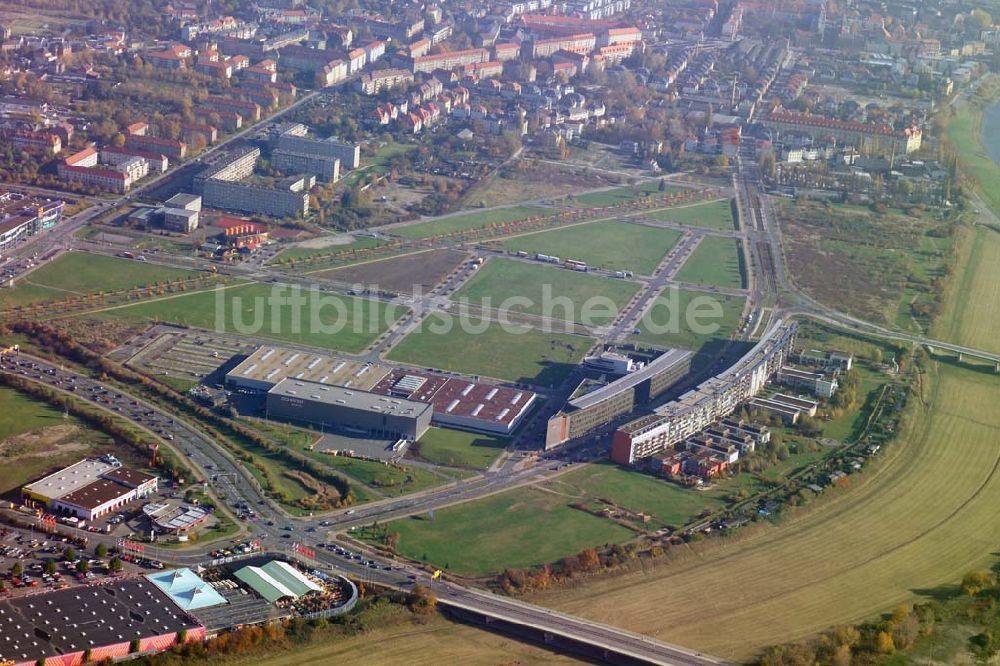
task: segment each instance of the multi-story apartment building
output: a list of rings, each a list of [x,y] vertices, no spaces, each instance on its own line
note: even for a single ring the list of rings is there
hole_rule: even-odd
[[[117,165],[130,159],[136,157],[144,158],[149,164],[149,169],[160,174],[166,171],[169,165],[169,158],[161,153],[148,151],[137,150],[124,147],[119,148],[109,146],[100,149],[100,161],[112,165]]]
[[[596,48],[596,35],[592,33],[580,33],[575,35],[535,40],[531,46],[531,58],[543,58],[548,57],[561,50],[587,54],[591,53]]]
[[[721,374],[706,381],[672,401],[655,410],[654,414],[645,416],[618,429],[613,435],[611,458],[619,464],[631,464],[656,454],[695,435],[718,420],[731,414],[743,403],[757,395],[764,387],[767,381],[783,366],[794,343],[797,326],[795,322],[778,320],[764,335],[750,352]]]
[[[265,187],[247,183],[210,179],[204,182],[203,201],[206,206],[250,213],[261,214],[279,218],[305,216],[309,210],[308,179],[299,177],[283,181],[274,187]]]
[[[127,135],[125,144],[126,148],[141,150],[163,154],[170,158],[177,159],[183,159],[187,153],[187,146],[184,142],[174,139],[169,139],[149,136],[133,135]]]
[[[451,70],[465,65],[485,62],[489,60],[489,51],[481,48],[475,48],[433,55],[425,55],[412,58],[413,73],[423,72],[428,73],[438,69],[445,70]]]
[[[803,133],[815,138],[835,137],[839,141],[860,147],[878,147],[886,151],[894,150],[901,154],[908,154],[920,149],[922,142],[922,130],[918,127],[896,129],[887,124],[847,122],[816,115],[789,112],[781,110],[772,113],[760,122],[766,128],[786,132],[791,131]]]
[[[50,132],[46,132],[19,130],[5,130],[2,136],[8,140],[14,148],[31,150],[50,151],[54,154],[60,153],[62,149],[62,141],[57,134]]]
[[[227,181],[240,181],[251,176],[261,153],[259,148],[253,147],[234,151],[221,158],[214,164],[194,176],[194,187],[196,191],[200,190],[208,179]]]
[[[358,82],[358,87],[365,95],[374,95],[383,90],[402,85],[404,86],[408,85],[414,81],[414,75],[410,71],[402,69],[387,69],[385,70],[379,70],[363,75]]]
[[[349,169],[356,169],[360,164],[360,145],[341,142],[331,139],[319,140],[285,133],[278,138],[277,148],[285,151],[307,155],[314,155],[340,159],[342,168]]]
[[[271,161],[273,166],[284,173],[306,173],[314,175],[319,179],[330,182],[337,182],[340,178],[340,159],[335,157],[277,149],[272,152]]]

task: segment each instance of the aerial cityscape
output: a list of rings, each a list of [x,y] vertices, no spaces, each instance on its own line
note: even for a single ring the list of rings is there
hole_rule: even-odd
[[[128,661],[155,666],[356,664],[390,666],[550,664],[811,666],[989,664],[1000,656],[1000,0],[492,0],[480,3],[358,0],[0,0],[0,666],[78,666]]]

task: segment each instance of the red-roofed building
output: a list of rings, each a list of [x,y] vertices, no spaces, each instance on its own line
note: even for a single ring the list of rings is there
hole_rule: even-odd
[[[776,110],[761,122],[764,127],[781,131],[798,131],[816,138],[832,137],[842,142],[855,144],[859,147],[872,144],[877,141],[882,149],[888,151],[894,147],[898,152],[912,153],[922,146],[922,130],[918,127],[895,129],[888,124],[848,122],[827,118],[822,116]]]
[[[560,50],[565,50],[580,53],[590,53],[596,48],[596,36],[592,33],[581,33],[562,37],[536,40],[532,44],[531,54],[533,58],[542,58],[550,56]]]
[[[147,135],[149,126],[147,122],[143,121],[137,121],[127,126],[125,132],[128,135],[132,135],[143,136]]]
[[[33,150],[50,151],[54,154],[60,153],[62,149],[62,142],[60,138],[57,134],[45,131],[5,130],[2,136],[11,143],[14,148],[25,150]]]
[[[520,53],[521,44],[510,42],[508,43],[498,43],[493,46],[493,56],[495,60],[503,62],[504,61],[517,59]]]
[[[147,136],[129,135],[126,139],[126,147],[163,154],[171,158],[178,159],[183,159],[187,153],[187,147],[185,143],[177,140]]]

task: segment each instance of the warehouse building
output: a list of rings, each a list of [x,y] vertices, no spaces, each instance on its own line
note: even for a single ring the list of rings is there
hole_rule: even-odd
[[[249,393],[265,393],[286,377],[365,391],[370,391],[390,370],[385,366],[342,359],[328,355],[302,352],[286,348],[271,346],[261,346],[226,374],[226,387],[231,390]]]
[[[329,428],[361,432],[370,436],[395,438],[417,441],[431,425],[432,407],[427,404],[380,395],[359,390],[296,379],[288,378],[281,381],[268,391],[266,402],[267,417],[318,426],[322,429]]]
[[[323,591],[323,587],[288,563],[280,560],[270,560],[262,566],[247,566],[237,570],[234,575],[238,579],[244,583],[267,601],[273,603],[282,599],[297,599],[308,594]]]
[[[109,455],[99,459],[84,459],[22,488],[22,496],[26,502],[42,504],[52,513],[88,520],[93,520],[117,510],[131,502],[148,496],[157,490],[157,477],[124,467],[117,459]]]
[[[672,348],[644,366],[614,381],[593,390],[586,391],[569,401],[564,409],[550,418],[547,426],[545,447],[548,449],[585,436],[611,424],[620,417],[633,411],[639,406],[653,401],[686,376],[690,371],[693,352]]]
[[[373,392],[427,404],[433,407],[432,422],[439,426],[504,436],[509,435],[519,426],[536,402],[537,395],[529,390],[498,386],[451,377],[447,377],[409,370],[394,370],[372,388]]]
[[[136,653],[156,653],[172,648],[182,636],[186,642],[199,642],[205,639],[205,627],[173,603],[170,597],[151,581],[140,577],[133,579],[120,579],[101,585],[81,586],[0,600],[0,663],[15,666],[35,666],[40,663],[67,665],[82,664],[86,652],[90,663],[124,659]]]

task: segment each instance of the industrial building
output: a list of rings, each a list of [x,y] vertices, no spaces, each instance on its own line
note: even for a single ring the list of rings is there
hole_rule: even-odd
[[[0,663],[16,666],[35,666],[40,663],[59,664],[82,664],[86,652],[91,664],[123,658],[135,653],[153,653],[163,651],[175,645],[182,631],[186,642],[202,642],[206,634],[204,626],[172,602],[171,597],[152,582],[143,577],[131,579],[118,579],[101,585],[81,586],[0,600]]]
[[[388,367],[342,359],[328,355],[302,352],[291,349],[273,346],[261,346],[226,374],[225,383],[227,388],[235,391],[265,393],[285,378],[299,379],[327,385],[369,391],[390,372]]]
[[[22,496],[26,502],[43,504],[51,513],[75,517],[84,520],[92,520],[117,510],[131,502],[148,496],[157,490],[157,477],[125,467],[111,455],[98,459],[85,459],[47,476],[22,488]]]
[[[672,401],[656,409],[654,413],[624,425],[613,434],[611,458],[619,464],[631,464],[654,455],[696,434],[716,421],[733,413],[739,406],[757,395],[784,364],[794,343],[797,326],[796,322],[779,319],[747,354],[724,372],[706,381]]]
[[[293,421],[326,428],[361,432],[373,436],[417,441],[431,425],[432,407],[427,404],[376,394],[354,389],[297,379],[288,378],[281,381],[268,391],[266,401],[267,418]]]
[[[439,426],[505,436],[510,435],[520,424],[531,410],[537,398],[536,394],[529,390],[503,387],[451,377],[444,377],[423,372],[396,369],[386,376],[372,388],[373,392],[402,398],[431,405],[433,409],[432,422]]]
[[[545,448],[549,449],[571,440],[581,438],[611,424],[620,417],[633,411],[640,405],[647,404],[661,395],[689,373],[693,352],[672,348],[647,364],[610,383],[585,392],[569,401],[564,409],[550,418],[547,425]]]
[[[225,383],[228,390],[246,393],[265,393],[284,379],[289,378],[399,398],[429,405],[433,408],[432,423],[439,426],[500,435],[509,435],[517,428],[536,403],[537,397],[535,392],[412,370],[394,369],[378,364],[366,363],[325,355],[272,346],[261,346],[226,374]]]

